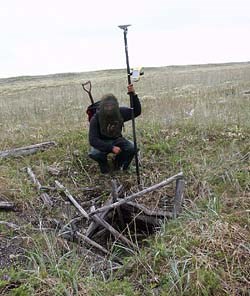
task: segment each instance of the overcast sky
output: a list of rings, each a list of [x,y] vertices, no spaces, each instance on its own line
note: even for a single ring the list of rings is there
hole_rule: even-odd
[[[123,38],[123,32],[117,26],[123,24],[132,24],[128,31],[128,48],[130,60],[130,66],[162,66],[186,64],[250,61],[250,0],[127,0],[123,1],[113,0],[0,0],[0,78],[24,75],[35,75],[96,70],[126,67]]]

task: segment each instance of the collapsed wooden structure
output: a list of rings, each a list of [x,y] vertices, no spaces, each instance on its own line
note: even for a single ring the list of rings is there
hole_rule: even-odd
[[[56,190],[64,194],[77,210],[80,215],[78,218],[71,221],[66,225],[60,225],[60,235],[70,239],[74,238],[81,241],[107,255],[110,255],[111,248],[115,245],[122,244],[129,250],[137,251],[140,243],[140,235],[143,239],[155,231],[158,227],[168,219],[176,218],[180,213],[183,200],[184,186],[184,177],[182,172],[179,173],[159,183],[129,195],[124,194],[122,186],[118,187],[115,180],[111,180],[112,185],[111,196],[101,207],[95,208],[94,197],[90,202],[90,207],[86,211],[82,206],[59,181],[55,181],[55,187],[43,187],[30,167],[29,166],[26,170],[40,197],[43,203],[47,207],[53,207],[53,198],[46,191]],[[141,202],[140,197],[156,191],[175,182],[175,192],[167,208],[155,207],[151,209]],[[46,142],[38,144],[4,151],[0,151],[0,158],[26,156],[49,148],[57,144],[54,142]],[[14,204],[6,201],[0,201],[0,208],[6,210],[14,210]],[[85,220],[85,227],[80,229],[75,226],[76,219],[78,221]]]
[[[107,200],[103,206],[98,208],[92,205],[89,210],[85,210],[59,181],[55,181],[56,188],[65,195],[78,211],[80,215],[77,220],[85,219],[87,227],[84,229],[71,229],[74,221],[61,228],[61,236],[69,233],[73,234],[75,238],[82,241],[88,245],[97,249],[106,255],[111,255],[110,251],[114,245],[123,245],[127,250],[135,252],[139,250],[140,244],[140,235],[144,238],[150,234],[154,233],[157,228],[168,219],[172,219],[177,217],[181,211],[181,206],[183,201],[184,185],[184,177],[182,172],[181,172],[157,184],[139,191],[128,196],[122,196],[122,186],[118,187],[115,180],[112,180],[112,189],[111,198]],[[172,205],[169,205],[169,209],[149,209],[138,201],[139,197],[155,191],[175,181],[175,194],[172,199]]]

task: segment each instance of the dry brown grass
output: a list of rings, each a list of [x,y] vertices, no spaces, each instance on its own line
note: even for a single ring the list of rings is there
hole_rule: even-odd
[[[85,194],[80,187],[98,185],[102,190],[97,190],[93,195],[103,194],[101,203],[109,196],[111,178],[116,178],[128,194],[137,190],[134,170],[127,174],[114,174],[110,176],[100,176],[96,164],[88,161],[86,156],[88,149],[87,134],[88,124],[85,110],[90,101],[82,90],[81,83],[90,79],[93,85],[93,94],[96,99],[106,92],[113,92],[119,99],[122,105],[128,105],[125,70],[118,70],[40,77],[21,78],[0,80],[0,150],[36,143],[47,140],[56,140],[59,146],[46,152],[21,159],[0,160],[0,194],[18,204],[20,211],[16,213],[0,213],[2,220],[20,222],[25,228],[26,234],[32,242],[29,246],[31,262],[27,286],[21,274],[10,275],[19,279],[26,295],[50,295],[53,285],[57,291],[67,291],[69,296],[76,291],[83,296],[87,285],[94,295],[200,295],[247,295],[249,287],[249,199],[250,95],[245,92],[250,90],[250,63],[242,64],[155,68],[146,69],[145,75],[135,87],[142,101],[143,112],[136,122],[142,164],[141,169],[142,185],[146,187],[182,170],[186,177],[185,210],[182,217],[163,226],[159,232],[139,254],[128,260],[128,265],[117,275],[111,275],[109,282],[101,281],[96,277],[86,277],[90,272],[88,265],[78,266],[81,257],[77,255],[64,257],[57,237],[51,232],[51,241],[44,242],[47,234],[34,232],[38,220],[45,226],[48,218],[55,217],[64,223],[68,222],[62,206],[64,201],[60,195],[54,195],[58,205],[51,210],[42,207],[38,196],[23,169],[30,165],[43,185],[53,185],[57,177],[81,203],[94,197]],[[168,195],[172,196],[173,188],[169,188],[167,192],[163,190],[144,198],[144,202],[153,207]],[[125,137],[131,137],[131,126],[126,124]],[[59,175],[50,174],[49,167],[54,167],[60,171]],[[53,261],[46,256],[49,251],[53,252]],[[23,237],[25,233],[14,233],[18,237]],[[8,241],[14,235],[9,232]],[[8,231],[5,227],[3,234],[7,235]],[[72,211],[70,215],[74,216],[76,212]]]

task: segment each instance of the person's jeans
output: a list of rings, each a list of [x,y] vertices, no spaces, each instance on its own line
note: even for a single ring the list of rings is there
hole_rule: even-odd
[[[135,154],[135,150],[134,143],[124,138],[119,138],[115,140],[104,140],[105,142],[121,148],[121,152],[117,155],[115,156],[114,163],[114,168],[116,169],[120,169],[127,170]],[[103,152],[93,147],[91,147],[91,149],[89,153],[89,157],[93,159],[99,163],[101,171],[103,172],[107,172],[108,168],[107,155],[110,153],[104,152]]]

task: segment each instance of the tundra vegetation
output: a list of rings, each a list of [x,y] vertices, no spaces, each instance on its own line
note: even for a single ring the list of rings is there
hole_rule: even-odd
[[[15,211],[0,210],[0,295],[103,295],[177,295],[250,295],[250,233],[249,229],[250,189],[250,63],[145,68],[145,75],[135,86],[142,103],[142,115],[136,120],[137,138],[140,153],[142,186],[147,187],[181,171],[185,177],[185,196],[182,213],[177,219],[166,221],[155,234],[146,238],[138,252],[126,253],[118,246],[113,248],[114,254],[119,255],[124,264],[117,269],[95,271],[94,264],[78,245],[63,239],[51,225],[51,221],[55,219],[65,224],[76,215],[76,210],[59,194],[53,191],[54,204],[52,208],[44,206],[36,189],[30,181],[25,168],[31,167],[42,185],[53,187],[56,179],[65,185],[83,206],[92,199],[101,196],[100,203],[104,202],[110,193],[111,179],[115,178],[129,192],[136,192],[136,177],[133,166],[128,174],[101,176],[95,163],[88,158],[88,124],[85,112],[89,99],[80,84],[91,79],[93,97],[97,99],[103,94],[113,92],[118,98],[121,105],[129,105],[129,99],[126,93],[126,70],[115,70],[0,79],[0,151],[47,141],[55,141],[57,145],[48,150],[24,157],[0,159],[0,201],[15,202]],[[126,123],[124,135],[131,138],[131,125]],[[160,195],[164,195],[164,189],[151,195],[150,203]],[[85,188],[96,187],[95,196]]]

